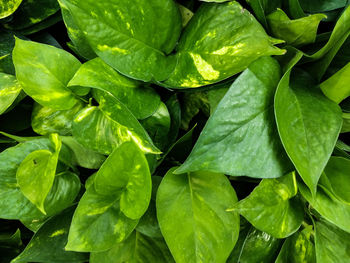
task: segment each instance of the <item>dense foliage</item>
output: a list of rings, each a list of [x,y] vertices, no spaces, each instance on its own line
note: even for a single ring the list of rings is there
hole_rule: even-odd
[[[158,0],[0,0],[0,262],[101,263],[131,262],[224,263],[341,263],[350,262],[350,149],[346,136],[350,126],[350,0],[242,0],[236,1]]]

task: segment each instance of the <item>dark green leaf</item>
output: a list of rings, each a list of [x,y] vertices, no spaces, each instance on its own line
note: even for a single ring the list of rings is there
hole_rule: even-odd
[[[313,231],[312,226],[308,226],[301,231],[296,232],[295,234],[290,237],[286,239],[276,260],[275,263],[316,263],[316,259],[315,248],[313,241],[312,243]]]
[[[240,258],[240,263],[268,263],[273,262],[276,256],[281,244],[281,240],[277,239],[266,233],[252,228],[247,237],[246,238]]]
[[[350,205],[345,203],[330,195],[325,192],[322,188],[318,188],[317,194],[314,196],[312,196],[308,189],[302,184],[298,184],[298,188],[303,196],[310,204],[313,209],[314,209],[326,219],[340,228],[350,233],[349,219],[350,217]]]
[[[13,263],[28,262],[41,262],[45,263],[48,262],[52,263],[71,262],[86,262],[88,258],[87,254],[65,251],[64,247],[67,241],[69,228],[74,210],[70,208],[60,214],[53,217],[44,224],[35,234],[23,252],[11,262]]]
[[[287,153],[303,180],[311,190],[314,195],[315,193],[318,180],[333,150],[341,129],[342,121],[340,107],[324,96],[318,87],[314,84],[312,79],[309,75],[302,71],[295,71],[291,77],[292,64],[281,80],[278,86],[275,97],[275,112],[278,130],[284,147]],[[301,55],[297,55],[293,62],[296,63]]]
[[[323,220],[316,223],[316,257],[318,263],[341,263],[350,261],[350,234]]]
[[[273,101],[274,93],[280,77],[280,69],[278,63],[271,58],[265,57],[255,62],[243,73],[235,81],[217,107],[216,110],[209,119],[190,155],[183,165],[175,172],[179,173],[189,171],[206,170],[239,176],[244,175],[260,178],[275,178],[283,175],[291,170],[291,166],[278,137],[273,111]]]

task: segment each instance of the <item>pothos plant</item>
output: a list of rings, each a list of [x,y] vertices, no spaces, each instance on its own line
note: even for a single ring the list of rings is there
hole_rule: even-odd
[[[350,131],[350,40],[350,8],[347,0],[284,0],[208,1],[140,0],[136,1],[118,0],[0,0],[0,148],[0,262],[73,262],[114,263],[118,262],[237,263],[271,262],[280,263],[350,263],[350,147],[346,143],[346,133]]]

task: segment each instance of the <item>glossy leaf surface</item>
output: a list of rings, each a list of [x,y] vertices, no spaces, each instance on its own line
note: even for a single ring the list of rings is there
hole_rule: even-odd
[[[292,173],[278,179],[264,179],[253,191],[249,196],[237,203],[232,210],[238,212],[248,220],[254,227],[271,235],[277,238],[284,238],[289,236],[298,230],[303,220],[304,213],[302,204],[296,196],[297,192],[297,187],[295,175],[296,174]],[[274,222],[274,224],[268,224],[265,222]]]
[[[178,62],[174,71],[165,84],[173,88],[192,88],[206,85],[218,82],[238,73],[247,68],[251,62],[262,56],[277,55],[281,55],[286,52],[273,46],[273,44],[280,43],[281,41],[273,39],[267,35],[261,26],[250,13],[246,10],[236,1],[226,3],[218,4],[210,3],[202,4],[190,21],[186,27],[179,41],[176,54]]]
[[[150,1],[142,0],[138,1],[136,5],[130,5],[129,1],[120,1],[111,5],[109,1],[105,0],[96,2],[92,0],[85,1],[65,0],[60,0],[70,11],[79,29],[85,32],[85,36],[95,53],[107,63],[120,72],[127,76],[144,81],[156,80],[161,81],[166,79],[172,71],[176,63],[175,59],[170,59],[165,56],[173,50],[180,34],[181,26],[181,15],[175,3],[171,0],[154,0]],[[159,22],[153,23],[155,19]],[[162,35],[157,33],[162,31]]]
[[[176,168],[172,168],[165,176],[160,185],[157,194],[157,215],[162,233],[176,262],[197,262],[201,261],[225,262],[234,246],[238,237],[239,223],[239,218],[237,214],[227,212],[226,209],[233,205],[237,200],[236,195],[228,180],[225,175],[205,172],[200,172],[177,175],[173,173]],[[186,246],[186,250],[182,249]]]
[[[77,100],[70,90],[66,87],[68,83],[80,66],[80,62],[75,57],[63,50],[50,46],[29,41],[21,40],[17,38],[15,47],[13,53],[13,59],[16,70],[16,76],[24,91],[41,105],[53,108],[59,110],[66,110],[72,108],[76,104]]]
[[[289,161],[277,136],[277,131],[273,111],[273,103],[274,93],[280,77],[280,68],[276,61],[271,58],[262,58],[254,63],[236,79],[209,119],[190,155],[183,165],[176,171],[177,173],[200,170],[206,170],[238,176],[243,175],[260,178],[275,178],[283,175],[291,170]]]
[[[16,99],[22,90],[21,87],[14,76],[0,72],[0,114],[3,114],[12,104]]]
[[[284,147],[288,155],[292,161],[298,172],[313,193],[315,193],[318,180],[333,150],[342,126],[341,111],[338,106],[323,95],[317,86],[315,86],[310,76],[301,71],[297,71],[292,75],[290,83],[291,67],[282,78],[277,89],[275,97],[275,112],[278,130]]]

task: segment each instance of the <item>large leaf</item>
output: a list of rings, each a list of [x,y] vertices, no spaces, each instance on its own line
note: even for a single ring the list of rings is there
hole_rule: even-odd
[[[68,242],[65,248],[67,250],[85,252],[98,252],[110,249],[116,242],[120,242],[126,239],[137,225],[138,220],[134,220],[127,217],[120,211],[119,199],[120,197],[118,192],[113,195],[101,195],[96,192],[93,185],[91,185],[80,200],[77,208],[74,214],[72,222],[69,231]]]
[[[151,196],[151,178],[147,161],[143,153],[134,142],[128,142],[123,144],[114,151],[104,163],[93,178],[81,200],[74,215],[69,235],[68,243],[66,248],[69,250],[87,252],[97,252],[106,250],[111,248],[116,242],[120,242],[126,239],[136,226],[139,218],[145,213],[149,204]]]
[[[46,214],[44,206],[44,202],[52,187],[54,182],[56,172],[56,168],[58,161],[59,153],[61,149],[62,144],[60,139],[57,134],[53,134],[50,139],[54,146],[54,152],[47,150],[38,150],[34,151],[27,155],[25,159],[21,163],[18,168],[16,173],[16,177],[19,188],[20,187],[21,191],[42,213]]]
[[[159,150],[154,146],[152,141],[147,133],[138,121],[126,107],[116,99],[109,95],[105,96],[101,93],[99,93],[99,97],[100,107],[90,106],[79,112],[73,122],[72,131],[73,135],[77,141],[87,148],[94,150],[103,154],[111,154],[115,148],[126,141],[135,141],[144,152],[159,153]]]
[[[11,15],[13,13],[14,13],[19,6],[21,4],[22,0],[0,0],[0,19],[4,18]]]
[[[282,247],[280,252],[275,262],[276,263],[316,263],[315,244],[312,242],[313,232],[312,226],[308,226],[301,231],[296,232],[295,234],[285,240]]]
[[[343,100],[350,96],[350,89],[348,84],[350,79],[349,74],[350,76],[350,63],[349,63],[341,69],[335,74],[320,84],[320,87],[325,95],[330,99],[337,103],[339,103]]]
[[[124,242],[116,244],[113,248],[105,252],[91,253],[90,262],[93,263],[107,263],[114,262],[115,259],[117,259],[121,262],[136,263],[147,263],[151,262],[164,263],[169,263],[174,262],[170,253],[167,248],[166,244],[162,238],[152,238],[142,234],[140,232],[134,231]]]
[[[42,138],[29,141],[7,149],[0,154],[0,218],[11,219],[19,219],[29,221],[35,221],[45,217],[22,193],[17,183],[16,176],[16,172],[19,166],[26,156],[32,152],[38,150],[53,150],[49,139]],[[52,215],[57,213],[72,204],[78,193],[80,188],[80,181],[77,176],[69,172],[66,172],[56,176],[54,183],[45,201],[44,205],[47,215]]]
[[[246,238],[239,258],[239,262],[244,263],[269,263],[274,261],[275,255],[279,248],[281,243],[281,239],[277,239],[270,235],[266,233],[253,228],[252,227]]]
[[[177,6],[173,0],[140,0],[131,5],[129,1],[125,0],[112,3],[107,0],[98,1],[90,0],[60,0],[61,5],[66,6],[70,12],[76,24],[84,34],[94,52],[108,64],[123,74],[139,80],[147,81],[156,80],[160,81],[166,79],[174,69],[176,61],[173,57],[169,59],[166,55],[173,50],[180,34],[181,28],[181,16]]]
[[[319,24],[322,19],[326,18],[326,16],[322,14],[318,14],[312,15],[294,20],[290,20],[288,16],[280,9],[279,9],[267,16],[267,18],[272,34],[276,37],[285,40],[287,44],[289,44],[297,47],[300,46],[312,43],[315,41]]]
[[[162,233],[176,262],[180,263],[184,262],[188,263],[195,262],[215,262],[220,263],[226,261],[238,238],[239,226],[239,218],[237,214],[227,212],[226,209],[232,206],[237,200],[236,195],[228,180],[223,174],[219,174],[204,172],[200,172],[177,175],[173,173],[176,168],[172,168],[165,176],[160,185],[157,194],[157,215]]]
[[[66,110],[71,108],[76,104],[77,100],[71,91],[67,87],[68,83],[80,66],[80,62],[72,55],[65,51],[55,47],[28,41],[21,40],[17,38],[15,47],[13,51],[13,60],[16,70],[16,76],[24,91],[41,105],[53,108],[59,110]]]
[[[318,87],[314,84],[312,79],[309,75],[302,71],[297,71],[291,76],[292,65],[291,65],[281,80],[278,86],[275,97],[275,112],[278,130],[284,147],[287,153],[303,180],[311,190],[314,195],[318,180],[331,155],[338,137],[342,124],[341,111],[339,106],[324,96]],[[299,55],[293,61],[295,64],[301,56]]]
[[[227,78],[242,71],[248,67],[250,63],[262,56],[275,55],[281,55],[286,52],[275,47],[272,45],[281,41],[270,38],[265,32],[262,26],[257,22],[253,16],[236,1],[221,4],[209,3],[202,4],[186,27],[179,41],[176,54],[178,62],[174,72],[164,83],[173,88],[191,88],[211,84]]]
[[[144,154],[136,144],[132,142],[126,142],[114,150],[114,151],[103,164],[95,176],[95,188],[96,192],[102,195],[109,195],[120,192],[120,210],[128,217],[134,219],[140,218],[146,211],[150,202],[152,186],[151,177],[147,161]]]
[[[67,86],[70,87],[78,86],[96,88],[110,93],[129,109],[137,119],[143,119],[148,117],[156,111],[160,102],[160,97],[153,89],[145,87],[140,87],[141,83],[137,81],[128,78],[120,74],[104,62],[99,58],[97,58],[84,63]]]
[[[312,196],[309,190],[302,184],[298,184],[298,188],[303,196],[310,204],[313,209],[314,209],[326,219],[340,228],[350,233],[349,219],[350,217],[350,205],[341,201],[338,199],[326,193],[322,188],[318,188],[317,194],[314,196]]]
[[[341,263],[350,261],[350,253],[349,255],[350,247],[350,234],[340,229],[324,220],[323,220],[316,223],[316,236],[315,240],[316,246],[316,257],[318,263]]]
[[[296,174],[292,173],[278,179],[264,179],[253,191],[250,195],[235,205],[233,211],[236,211],[246,218],[254,227],[271,235],[277,238],[284,238],[289,236],[298,230],[303,220],[304,214],[303,206],[296,196],[297,192],[297,185],[295,175]],[[267,222],[273,222],[273,224],[265,223]]]
[[[231,175],[239,176],[243,175],[260,178],[273,178],[282,176],[291,170],[290,163],[278,137],[273,110],[273,103],[274,93],[280,78],[280,69],[278,63],[272,58],[264,57],[255,62],[237,78],[217,107],[215,111],[209,119],[190,155],[183,165],[175,172],[178,173],[189,171],[206,170],[225,173]]]
[[[0,72],[0,114],[3,114],[13,103],[16,99],[20,93],[22,89],[18,82],[14,76],[3,73]]]
[[[41,135],[47,135],[53,133],[57,133],[61,135],[68,135],[72,133],[72,123],[75,116],[84,106],[84,103],[78,101],[71,109],[67,110],[58,110],[47,107],[44,107],[36,103],[33,108],[31,124],[34,131]]]
[[[65,251],[64,247],[67,241],[69,228],[74,210],[71,207],[60,214],[49,219],[34,235],[22,253],[12,261],[12,263],[27,262],[49,262],[53,263],[70,262],[86,262],[88,258],[87,254]]]
[[[111,249],[103,252],[91,253],[90,262],[93,263],[107,263],[112,262],[117,258],[121,261],[130,263],[135,262],[142,262],[147,263],[152,262],[167,263],[174,262],[170,252],[160,232],[156,216],[155,203],[153,199],[150,208],[147,212],[141,219],[135,231],[124,241],[120,243],[116,243]],[[162,178],[153,177],[155,182]],[[151,190],[155,194],[156,192],[156,186]]]

